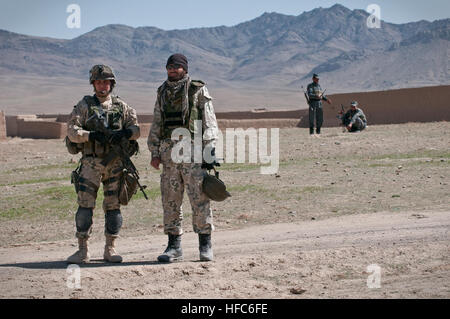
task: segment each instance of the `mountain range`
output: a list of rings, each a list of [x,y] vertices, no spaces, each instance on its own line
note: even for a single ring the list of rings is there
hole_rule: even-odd
[[[0,77],[19,75],[37,76],[43,78],[60,77],[86,80],[91,66],[98,63],[110,64],[114,69],[119,80],[158,83],[165,79],[165,63],[170,53],[181,52],[189,58],[189,73],[195,78],[202,79],[215,86],[239,90],[251,88],[267,92],[283,89],[299,90],[300,85],[307,85],[313,73],[319,73],[328,90],[335,92],[353,92],[449,84],[450,32],[450,19],[395,24],[381,21],[381,28],[367,28],[368,12],[361,10],[351,10],[338,4],[329,8],[319,8],[294,16],[275,13],[265,13],[253,20],[229,27],[225,26],[166,31],[153,27],[132,27],[124,25],[108,25],[97,28],[76,38],[69,40],[27,36],[0,29]]]

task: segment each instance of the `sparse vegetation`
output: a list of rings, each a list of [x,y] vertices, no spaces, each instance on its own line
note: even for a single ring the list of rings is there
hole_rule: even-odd
[[[211,204],[215,217],[215,223],[218,228],[245,227],[249,225],[308,220],[312,218],[320,219],[358,213],[374,213],[382,211],[420,211],[424,209],[446,209],[449,204],[448,178],[449,168],[448,135],[441,133],[450,131],[447,123],[427,124],[428,134],[421,127],[425,124],[408,124],[413,130],[403,130],[404,126],[374,126],[358,136],[340,133],[339,128],[325,129],[322,139],[310,139],[304,129],[284,129],[280,131],[280,171],[274,175],[260,175],[260,164],[223,164],[218,168],[220,175],[232,197],[224,202]],[[18,139],[15,144],[4,143],[0,145],[8,161],[0,170],[0,220],[26,224],[44,220],[52,221],[48,234],[53,232],[53,237],[71,237],[73,229],[72,220],[77,207],[75,191],[69,180],[71,171],[76,167],[78,158],[70,156],[58,141],[35,140],[31,145],[26,139],[21,144]],[[133,159],[140,172],[142,184],[147,185],[148,202],[139,190],[128,206],[124,207],[124,235],[139,231],[151,231],[160,232],[158,225],[162,224],[162,210],[159,172],[147,166],[149,155],[145,147],[141,147],[141,153]],[[22,147],[28,147],[31,155],[34,147],[44,154],[44,158],[22,157],[20,151]],[[102,204],[103,191],[100,187],[95,212],[96,219],[103,218]],[[191,216],[190,204],[185,194],[184,209],[186,220]],[[397,137],[389,139],[384,135],[385,129],[398,130]],[[411,137],[412,132],[420,132],[408,143],[402,142],[401,133]],[[40,240],[41,233],[36,233],[22,239]],[[384,144],[375,144],[380,133],[384,136]],[[1,234],[6,238],[9,232],[6,228]],[[185,225],[188,231],[192,226],[189,220]],[[145,140],[140,140],[140,145],[145,145]]]

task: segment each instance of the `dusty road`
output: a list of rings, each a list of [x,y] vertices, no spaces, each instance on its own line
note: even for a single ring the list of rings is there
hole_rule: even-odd
[[[198,242],[194,233],[184,234],[183,243],[186,261],[172,264],[157,264],[156,258],[166,244],[166,236],[154,235],[120,239],[120,251],[124,258],[124,263],[117,265],[101,262],[102,242],[93,242],[91,250],[93,263],[80,267],[80,287],[75,286],[74,272],[68,271],[64,259],[76,248],[68,241],[24,245],[0,249],[0,298],[7,298],[450,298],[450,212],[429,212],[420,214],[408,212],[349,215],[325,220],[314,220],[296,223],[255,226],[239,230],[217,231],[214,237],[215,261],[210,263],[198,262]],[[367,273],[367,266],[374,264],[380,267],[379,288],[368,288],[368,277],[377,273]]]

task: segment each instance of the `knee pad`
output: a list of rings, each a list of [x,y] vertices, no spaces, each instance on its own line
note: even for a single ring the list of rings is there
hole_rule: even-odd
[[[91,208],[87,208],[79,207],[76,214],[76,227],[78,232],[87,232],[91,228],[93,221],[92,222],[93,213],[93,209]]]
[[[110,210],[112,211],[107,211],[105,214],[105,232],[108,234],[113,235],[117,235],[119,232],[121,228],[123,219],[122,218],[121,211],[119,210]]]

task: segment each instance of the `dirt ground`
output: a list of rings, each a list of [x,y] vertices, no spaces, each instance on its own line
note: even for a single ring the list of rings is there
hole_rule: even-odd
[[[79,157],[68,155],[61,140],[37,140],[13,138],[0,144],[0,298],[309,298],[450,298],[450,122],[431,123],[371,126],[360,134],[343,133],[340,128],[325,128],[321,137],[310,137],[306,128],[280,129],[280,167],[277,174],[260,175],[260,164],[223,164],[220,169],[222,178],[233,196],[224,202],[212,204],[216,230],[213,235],[215,262],[198,262],[198,239],[191,226],[191,211],[186,197],[184,204],[184,225],[183,246],[185,261],[172,264],[160,264],[155,261],[167,244],[162,228],[162,208],[159,190],[159,172],[149,168],[149,156],[144,139],[139,140],[141,152],[134,160],[151,201],[138,194],[128,206],[123,208],[124,224],[116,249],[125,257],[123,264],[110,264],[102,262],[103,244],[103,216],[100,203],[94,213],[94,233],[89,245],[93,261],[80,269],[80,287],[73,286],[73,274],[64,261],[76,248],[74,221],[76,198],[69,177]],[[378,270],[374,274],[369,266]]]

